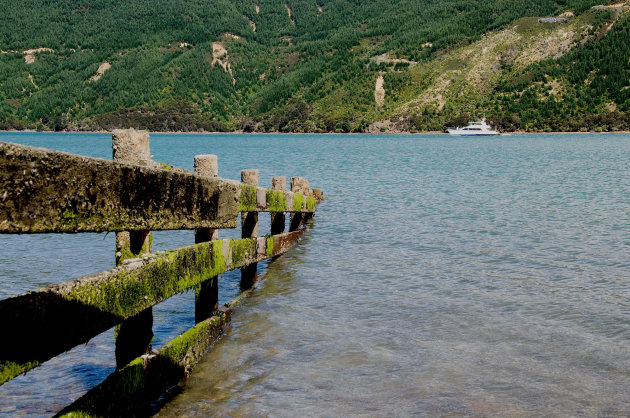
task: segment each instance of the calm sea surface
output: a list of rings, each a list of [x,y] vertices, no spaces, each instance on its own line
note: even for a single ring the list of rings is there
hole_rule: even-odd
[[[259,265],[263,280],[234,315],[232,328],[209,352],[176,394],[158,413],[164,416],[392,416],[425,415],[519,416],[541,415],[630,416],[630,134],[604,135],[517,135],[494,138],[455,138],[447,136],[279,135],[151,135],[151,147],[155,160],[191,169],[194,154],[218,154],[220,176],[239,180],[241,169],[259,168],[261,185],[270,186],[272,175],[302,176],[324,191],[327,200],[319,206],[313,227],[301,245],[275,261]],[[114,267],[114,234],[0,236],[0,298]],[[66,406],[114,370],[113,330],[0,387],[0,415],[48,415]],[[110,134],[2,134],[0,140],[56,149],[90,156],[112,158]],[[194,295],[190,291],[155,307],[156,348],[194,324]],[[192,231],[156,232],[155,251],[193,244]],[[221,304],[237,295],[238,275],[226,274],[220,280]],[[261,235],[269,228],[268,215],[261,215]],[[237,237],[239,230],[221,230],[221,237]]]

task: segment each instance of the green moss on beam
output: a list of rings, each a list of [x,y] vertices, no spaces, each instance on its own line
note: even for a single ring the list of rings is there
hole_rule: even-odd
[[[233,240],[215,240],[161,253],[156,253],[126,261],[114,269],[59,284],[0,301],[0,315],[3,319],[0,329],[0,333],[11,339],[12,343],[0,346],[0,358],[5,359],[5,363],[0,365],[0,375],[4,383],[47,360],[81,343],[158,303],[228,270],[242,267],[284,253],[296,243],[302,235],[303,230],[262,238],[249,238]],[[30,343],[32,334],[50,343],[44,345],[34,345]]]
[[[31,369],[36,367],[40,365],[41,363],[37,361],[22,363],[17,363],[10,361],[7,360],[0,362],[0,385],[8,381],[21,374],[25,373]]]
[[[243,184],[241,184],[241,191],[238,204],[238,210],[241,212],[253,212],[257,211],[257,187]]]
[[[306,200],[306,204],[308,212],[314,212],[315,208],[316,201],[315,200],[312,196],[308,196]]]
[[[81,416],[125,416],[144,415],[147,405],[163,394],[165,390],[174,385],[183,377],[189,374],[192,369],[207,350],[223,333],[226,327],[230,323],[232,309],[228,307],[220,310],[211,317],[197,324],[163,346],[160,350],[149,355],[136,358],[120,370],[113,373],[106,380],[59,413],[58,416],[70,417]],[[229,303],[233,308],[250,292],[246,291]]]
[[[160,355],[170,360],[171,362],[180,366],[187,370],[194,366],[206,350],[221,334],[225,325],[229,322],[230,317],[223,312],[219,311],[219,313],[200,323],[191,328],[165,345],[160,351]]]
[[[257,242],[256,238],[251,239],[249,238],[245,238],[243,239],[238,239],[230,240],[230,250],[232,258],[232,264],[235,268],[249,264],[245,261],[249,260],[256,261],[257,257],[256,246]]]
[[[273,236],[270,236],[266,237],[266,242],[265,253],[267,257],[271,257],[273,256],[274,244],[274,238]]]
[[[157,386],[155,382],[151,382],[147,373],[143,357],[138,357],[119,370],[111,374],[107,379],[84,395],[72,404],[60,411],[55,417],[90,417],[113,416],[134,416],[147,405],[143,405],[152,398],[149,389]]]
[[[283,212],[287,210],[287,203],[284,192],[280,190],[274,190],[268,189],[266,192],[266,200],[267,206],[266,210],[269,212]]]
[[[304,195],[298,193],[294,193],[293,200],[293,210],[297,212],[301,212],[304,206]]]

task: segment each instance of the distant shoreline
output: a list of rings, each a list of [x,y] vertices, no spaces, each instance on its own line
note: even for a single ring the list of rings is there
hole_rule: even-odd
[[[245,134],[252,135],[368,135],[372,136],[385,135],[397,136],[404,135],[450,135],[441,131],[403,132],[347,132],[349,133],[321,132],[255,132],[234,131],[226,132],[192,131],[191,132],[175,131],[149,131],[149,134],[197,135],[241,135]],[[583,131],[526,132],[526,131],[503,132],[500,134],[509,135],[560,135],[565,134],[569,135],[590,134],[630,134],[627,129],[622,131],[609,131],[605,132]],[[22,130],[0,130],[0,133],[59,133],[82,134],[95,134],[99,133],[104,134],[113,132],[108,130],[86,131],[63,130],[61,131],[42,131],[27,129]]]

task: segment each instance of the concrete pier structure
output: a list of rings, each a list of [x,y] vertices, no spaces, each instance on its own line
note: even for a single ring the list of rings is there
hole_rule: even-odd
[[[258,170],[243,170],[241,182],[218,178],[217,157],[213,155],[195,156],[195,173],[152,161],[147,133],[124,129],[112,135],[114,161],[84,157],[56,151],[0,142],[0,234],[37,233],[116,232],[116,268],[0,300],[0,331],[11,343],[0,344],[0,385],[115,326],[117,370],[103,382],[63,411],[91,415],[135,415],[146,401],[154,400],[168,388],[187,375],[206,349],[219,337],[230,321],[232,311],[256,283],[257,262],[282,255],[299,242],[306,232],[302,226],[303,214],[313,213],[319,200],[303,178],[292,178],[290,191],[286,191],[286,177],[273,177],[271,189],[258,187]],[[152,306],[188,289],[195,289],[195,326],[157,350],[151,347],[153,318]],[[195,245],[152,254],[152,230],[195,230]],[[224,306],[218,306],[219,274],[241,268],[241,295]],[[258,237],[258,212],[269,212],[272,218],[270,235]],[[236,228],[239,212],[241,216],[241,239],[218,239],[218,228]],[[293,214],[297,227],[285,233],[285,212]],[[33,345],[33,336],[46,343]]]

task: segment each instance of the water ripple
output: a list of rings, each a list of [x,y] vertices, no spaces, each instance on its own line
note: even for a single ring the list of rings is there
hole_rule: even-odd
[[[269,184],[273,175],[300,175],[324,190],[327,200],[319,206],[313,229],[298,248],[260,268],[264,280],[238,311],[226,336],[210,351],[182,387],[183,391],[158,413],[164,416],[356,415],[365,416],[452,415],[481,416],[577,415],[627,416],[630,412],[630,259],[630,135],[528,135],[464,140],[441,136],[337,136],[157,135],[151,138],[155,159],[191,169],[194,154],[218,153],[220,172],[226,178],[239,178],[239,169],[259,167],[262,184]],[[112,262],[113,242],[96,235],[69,243],[55,238],[3,237],[2,298],[42,285],[99,270]],[[185,294],[157,311],[156,340],[164,341],[189,326],[191,297]],[[15,414],[10,405],[24,406],[43,393],[52,393],[56,367],[45,365],[31,377],[45,383],[32,395],[7,397],[20,383],[0,386],[0,413]],[[76,353],[74,363],[83,364],[61,374],[70,381],[68,393],[80,393],[105,371],[101,364],[89,366],[88,354]],[[167,233],[156,238],[158,246],[169,248],[193,241],[189,234]],[[222,279],[223,299],[235,294],[237,277],[227,275]],[[88,137],[104,147],[82,145],[91,152],[108,154],[106,137]],[[83,146],[74,138],[65,150],[75,152]],[[80,248],[92,248],[89,263],[80,254]],[[31,406],[30,413],[45,413],[46,407]],[[28,141],[49,142],[49,136],[36,136]],[[67,258],[77,264],[67,269]],[[59,394],[59,405],[68,399]]]

